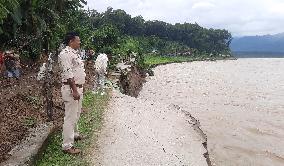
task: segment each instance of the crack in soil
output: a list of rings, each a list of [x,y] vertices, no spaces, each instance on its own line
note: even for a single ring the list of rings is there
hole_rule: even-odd
[[[205,149],[206,149],[206,153],[203,154],[203,155],[206,159],[206,161],[208,165],[208,166],[212,166],[212,165],[209,154],[207,146],[207,137],[206,135],[200,127],[201,127],[199,120],[198,120],[194,117],[187,111],[183,110],[180,106],[173,104],[173,107],[178,110],[182,112],[188,117],[192,120],[188,122],[200,136],[203,140],[202,142],[203,142],[202,144]]]

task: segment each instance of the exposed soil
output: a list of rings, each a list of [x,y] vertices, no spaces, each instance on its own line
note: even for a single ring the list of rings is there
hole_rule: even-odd
[[[121,77],[120,75],[120,86],[123,93],[130,96],[135,97],[137,97],[143,86],[143,84],[145,81],[146,75],[144,71],[134,66],[132,66],[131,69],[131,71],[125,74],[122,73]]]

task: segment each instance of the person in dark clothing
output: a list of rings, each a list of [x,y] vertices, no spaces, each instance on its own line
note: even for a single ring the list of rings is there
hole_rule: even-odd
[[[15,77],[18,80],[20,76],[20,62],[19,55],[15,54],[16,53],[12,50],[10,51],[6,51],[4,57],[4,63],[6,68],[7,74],[9,81],[11,81],[11,79]]]

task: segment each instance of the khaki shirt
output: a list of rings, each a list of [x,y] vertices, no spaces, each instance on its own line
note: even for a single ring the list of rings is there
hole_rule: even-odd
[[[79,52],[75,50],[68,46],[66,46],[66,48],[61,51],[59,55],[59,62],[61,67],[62,73],[61,71],[62,82],[67,82],[67,79],[74,78],[75,84],[81,84],[81,85],[85,83],[85,79],[86,75],[84,67],[84,64],[80,58]]]

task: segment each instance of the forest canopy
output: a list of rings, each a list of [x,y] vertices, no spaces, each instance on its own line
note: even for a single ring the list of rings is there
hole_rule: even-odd
[[[93,49],[97,52],[110,52],[115,55],[124,54],[130,51],[145,53],[156,52],[162,55],[168,55],[187,52],[191,52],[191,54],[204,54],[213,55],[230,54],[229,45],[232,39],[231,35],[227,30],[221,29],[210,29],[202,27],[196,23],[182,23],[172,24],[157,20],[146,20],[141,16],[132,17],[131,15],[120,9],[115,10],[110,7],[104,12],[100,13],[95,10],[87,10],[83,8],[87,2],[83,0],[2,0],[0,3],[0,46],[2,50],[12,48],[16,48],[25,56],[32,58],[36,58],[43,50],[48,51],[55,51],[62,41],[63,37],[66,32],[73,31],[79,32],[82,42],[82,48],[87,49]]]

